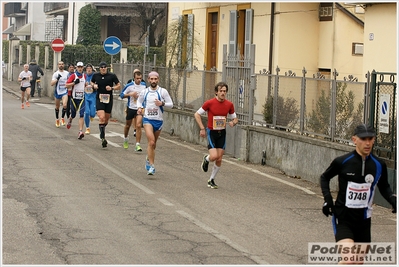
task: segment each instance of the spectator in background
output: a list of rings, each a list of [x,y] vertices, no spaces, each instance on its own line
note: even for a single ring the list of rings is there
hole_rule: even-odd
[[[39,72],[43,77],[44,73],[43,71],[38,64],[37,64],[35,59],[31,59],[33,60],[29,63],[29,71],[33,72],[32,73],[32,80],[30,81],[31,85],[31,91],[30,93],[31,97],[34,97],[35,89],[36,85],[36,81],[38,77],[37,73]]]

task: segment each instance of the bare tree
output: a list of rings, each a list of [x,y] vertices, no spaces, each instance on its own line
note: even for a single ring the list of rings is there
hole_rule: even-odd
[[[134,33],[138,39],[142,40],[146,37],[148,26],[149,28],[149,43],[150,47],[158,47],[163,45],[165,37],[166,27],[166,19],[168,3],[157,3],[133,2],[131,3],[114,3],[112,7],[107,7],[115,10],[115,15],[114,20],[116,25],[122,26],[127,24],[134,25],[137,32]]]

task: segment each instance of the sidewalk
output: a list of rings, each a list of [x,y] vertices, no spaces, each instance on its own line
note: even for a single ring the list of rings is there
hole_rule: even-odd
[[[3,76],[2,81],[2,89],[8,93],[15,95],[16,97],[20,98],[21,95],[20,86],[19,82],[15,81],[9,81],[5,78]],[[31,98],[29,102],[48,103],[46,104],[54,103],[54,99],[53,96],[49,97],[50,96],[42,96],[40,99],[37,95],[37,93],[35,93],[35,97]]]

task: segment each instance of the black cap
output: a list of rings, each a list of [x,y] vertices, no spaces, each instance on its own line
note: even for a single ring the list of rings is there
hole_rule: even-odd
[[[107,67],[107,63],[106,62],[102,62],[98,65],[101,67],[105,67],[103,66]]]
[[[373,127],[365,124],[360,124],[362,125],[358,125],[355,130],[354,135],[358,136],[360,138],[370,137],[374,137],[376,136],[375,131]]]

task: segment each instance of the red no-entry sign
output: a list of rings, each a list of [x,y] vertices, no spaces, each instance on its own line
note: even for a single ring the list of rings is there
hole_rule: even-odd
[[[54,52],[60,52],[64,50],[65,45],[63,40],[58,38],[52,41],[51,46]]]

